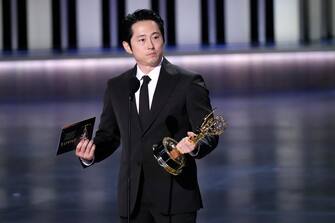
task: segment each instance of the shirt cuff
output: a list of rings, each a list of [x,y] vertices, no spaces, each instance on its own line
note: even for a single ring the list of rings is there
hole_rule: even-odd
[[[200,150],[199,145],[196,145],[195,149],[189,153],[192,157],[196,157],[198,154]]]
[[[92,165],[93,164],[95,159],[94,158],[90,161],[80,158],[80,159],[84,166],[88,166],[87,167]]]
[[[202,145],[206,144],[204,145],[208,146],[210,145],[207,139],[205,138],[207,137],[203,138],[197,143],[196,147],[193,151],[189,153],[192,157],[194,157],[198,156],[199,152],[201,149],[201,145]]]

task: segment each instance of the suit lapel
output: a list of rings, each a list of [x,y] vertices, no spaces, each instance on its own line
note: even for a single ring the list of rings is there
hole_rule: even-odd
[[[169,62],[164,58],[156,88],[153,99],[150,114],[150,118],[146,124],[142,127],[143,133],[144,135],[156,119],[161,110],[163,109],[167,102],[170,95],[173,91],[174,90],[179,78],[178,74],[177,76],[175,70]]]

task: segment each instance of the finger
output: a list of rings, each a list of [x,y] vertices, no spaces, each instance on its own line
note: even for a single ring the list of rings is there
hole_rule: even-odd
[[[182,154],[184,154],[185,153],[183,148],[181,147],[177,147],[177,150]]]
[[[185,137],[176,145],[178,146],[176,146],[179,152],[183,154],[187,152],[186,145],[186,140],[189,138]]]
[[[195,133],[191,132],[187,132],[188,138],[188,139],[192,141],[193,140],[195,139],[196,135]]]
[[[185,139],[185,143],[190,146],[193,146],[195,143],[195,137],[188,137]]]
[[[185,137],[182,144],[182,149],[183,153],[188,153],[192,152],[195,148],[195,143],[192,141],[187,137]]]
[[[84,142],[84,140],[79,140],[81,141],[77,144],[76,149],[76,154],[79,154],[81,151],[82,146]]]
[[[187,132],[187,135],[190,137],[194,136],[193,137],[197,135],[193,132],[189,132],[191,131]]]
[[[89,153],[90,157],[92,157],[93,159],[95,150],[96,147],[94,143],[91,150],[90,151],[90,155]]]
[[[91,150],[93,145],[93,141],[91,141],[93,140],[89,141],[86,148],[85,153],[86,156],[89,156]]]
[[[184,149],[184,153],[189,153],[191,150],[191,145],[187,142],[185,142]]]
[[[77,156],[81,158],[83,158],[86,150],[87,148],[88,140],[84,139],[83,138],[80,148],[78,150]]]
[[[82,145],[82,151],[84,154],[87,148],[87,144],[88,146],[89,140],[88,139],[84,139],[84,141]]]
[[[90,140],[88,143],[87,147],[90,148],[93,146],[93,140]]]
[[[183,149],[182,141],[182,140],[179,142],[178,143],[176,146],[176,149],[181,153],[183,154],[183,150],[182,147]]]
[[[82,158],[84,153],[85,153],[86,146],[85,145],[85,140],[82,140],[80,144],[79,146],[78,144],[76,151],[76,155],[81,158]]]

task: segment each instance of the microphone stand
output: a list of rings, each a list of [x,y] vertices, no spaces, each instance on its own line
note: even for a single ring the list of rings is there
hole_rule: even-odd
[[[127,159],[128,164],[127,179],[127,222],[130,223],[130,192],[131,186],[130,182],[131,182],[130,178],[131,172],[131,106],[133,95],[133,94],[134,93],[130,92],[128,100],[128,139],[128,155]]]
[[[127,162],[128,162],[127,179],[127,222],[130,223],[130,201],[131,177],[131,104],[132,104],[135,92],[139,89],[140,84],[139,80],[135,77],[132,77],[129,82],[129,86],[128,105],[128,143],[127,147],[128,151]]]

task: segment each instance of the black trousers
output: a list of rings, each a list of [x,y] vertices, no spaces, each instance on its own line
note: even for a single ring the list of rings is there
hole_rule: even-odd
[[[172,214],[167,215],[161,213],[155,209],[155,205],[151,202],[150,197],[150,192],[145,184],[149,181],[146,181],[142,170],[140,189],[139,187],[139,194],[136,202],[135,209],[131,216],[130,221],[132,223],[196,223],[197,211],[184,213]],[[120,221],[122,223],[127,223],[128,219],[121,216]]]
[[[196,220],[197,212],[184,213],[168,215],[164,215],[148,207],[142,206],[135,215],[131,216],[130,222],[133,223],[196,223]],[[127,218],[122,217],[120,220],[121,223],[128,223]]]

